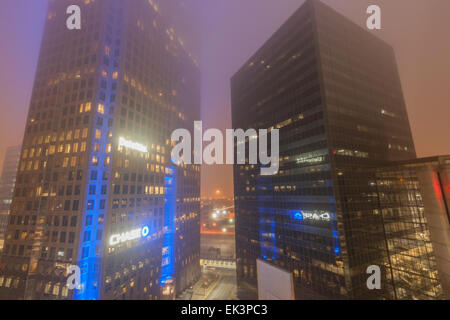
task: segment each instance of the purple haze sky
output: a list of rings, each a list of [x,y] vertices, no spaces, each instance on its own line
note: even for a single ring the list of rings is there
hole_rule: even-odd
[[[418,155],[425,156],[450,153],[449,133],[450,107],[450,91],[448,87],[450,80],[450,0],[323,0],[329,5],[360,25],[365,25],[367,7],[371,4],[379,4],[382,9],[382,30],[374,32],[393,46],[396,52],[401,78]],[[205,128],[218,128],[223,129],[231,127],[230,98],[230,78],[239,68],[305,0],[186,0],[187,5],[193,5],[199,15],[196,27],[201,30],[201,41],[191,45],[194,52],[199,56],[202,74],[202,116]],[[0,76],[0,164],[3,159],[4,151],[7,146],[21,143],[39,50],[46,9],[46,0],[2,0],[0,6],[0,39],[1,43]],[[203,167],[202,174],[202,193],[206,196],[214,195],[215,190],[220,189],[225,196],[232,196],[232,171],[230,166]]]

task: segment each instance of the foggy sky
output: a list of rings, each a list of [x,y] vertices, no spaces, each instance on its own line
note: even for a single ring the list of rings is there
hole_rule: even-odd
[[[363,27],[367,18],[366,9],[370,4],[378,4],[382,10],[382,30],[372,32],[393,46],[396,53],[401,80],[418,156],[422,157],[450,153],[450,60],[450,0],[322,0]],[[197,16],[191,30],[201,30],[196,39],[186,39],[187,47],[199,58],[202,75],[202,118],[204,128],[216,128],[223,129],[231,127],[230,93],[230,78],[243,64],[287,19],[305,0],[182,0]],[[26,119],[45,17],[46,0],[1,0],[0,5],[0,146],[0,164],[3,163],[4,152],[7,146],[21,143]],[[203,167],[202,174],[202,194],[208,196],[220,188],[226,196],[232,196],[232,170],[230,166]],[[181,29],[186,27],[186,21],[180,23]]]

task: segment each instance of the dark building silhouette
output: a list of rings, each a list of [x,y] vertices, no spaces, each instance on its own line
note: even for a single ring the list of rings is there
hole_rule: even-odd
[[[21,148],[20,146],[15,146],[11,147],[8,147],[6,151],[4,160],[3,167],[0,179],[0,250],[3,246],[4,234],[6,230],[9,212],[12,199],[13,192],[16,179],[17,169],[19,161]]]
[[[264,259],[293,273],[296,299],[388,298],[437,298],[442,295],[430,239],[426,237],[428,252],[419,256],[424,266],[423,272],[410,277],[411,287],[400,290],[395,286],[398,274],[393,273],[394,264],[386,231],[386,212],[381,210],[374,169],[391,161],[414,159],[416,155],[393,49],[387,44],[319,1],[308,0],[245,64],[232,78],[232,119],[234,128],[280,129],[280,168],[278,174],[271,176],[261,176],[259,166],[246,165],[234,167],[235,191],[237,266],[238,281],[242,297],[256,297],[257,259]],[[369,275],[365,272],[370,265],[380,265],[383,285],[381,290],[368,290],[366,282]],[[411,242],[411,246],[421,247],[423,243]],[[402,238],[399,234],[391,233],[389,237]],[[417,290],[416,285],[424,289]]]
[[[176,128],[190,128],[200,116],[200,73],[196,62],[183,47],[183,41],[152,0],[123,1],[119,0],[71,1],[50,1],[22,148],[22,153],[0,269],[0,299],[169,299],[195,281],[200,275],[200,166],[175,166],[170,160],[172,131]],[[80,5],[82,21],[81,31],[66,29],[67,6]],[[81,277],[79,286],[72,291],[67,285],[67,266],[79,266]]]

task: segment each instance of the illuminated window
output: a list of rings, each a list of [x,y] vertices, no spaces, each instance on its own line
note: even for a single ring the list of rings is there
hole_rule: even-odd
[[[104,114],[105,110],[104,105],[100,104],[98,106],[98,113],[103,114]]]
[[[88,128],[84,128],[82,134],[82,138],[87,138],[88,134]]]
[[[49,282],[45,285],[44,292],[44,293],[49,294],[50,292],[51,286],[51,282]]]
[[[59,286],[59,284],[55,284],[55,285],[53,289],[53,295],[59,295],[60,284]]]
[[[64,158],[62,167],[65,168],[67,168],[69,163],[69,158],[67,157],[65,158]]]
[[[65,285],[62,289],[62,297],[67,297],[68,295],[68,287],[66,286]],[[89,0],[85,0],[87,1]]]

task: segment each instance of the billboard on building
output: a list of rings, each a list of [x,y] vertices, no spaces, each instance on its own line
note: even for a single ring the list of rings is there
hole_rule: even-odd
[[[257,259],[257,264],[258,288],[258,300],[294,300],[295,298],[293,282],[293,275],[289,272],[278,267],[272,265],[265,261]]]

